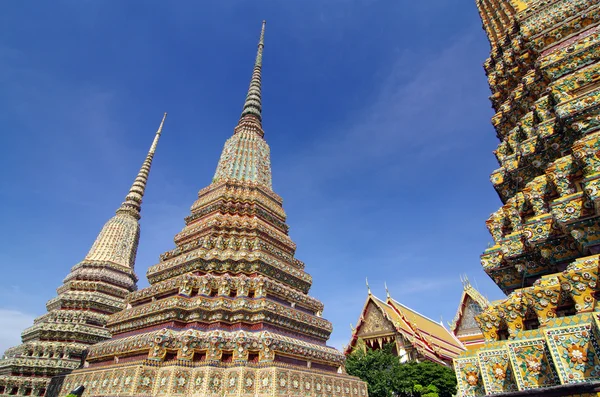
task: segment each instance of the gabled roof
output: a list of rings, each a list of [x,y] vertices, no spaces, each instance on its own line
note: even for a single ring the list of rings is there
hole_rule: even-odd
[[[450,332],[445,328],[441,322],[437,322],[400,303],[388,296],[387,302],[400,316],[404,317],[413,330],[425,340],[431,349],[441,356],[447,359],[452,359],[462,353],[465,349],[461,342]]]
[[[462,319],[463,313],[469,298],[476,302],[481,308],[483,310],[490,306],[490,302],[478,291],[473,287],[466,276],[461,278],[463,285],[463,291],[457,311],[457,312],[453,321],[450,325],[450,329],[454,335]]]
[[[365,322],[369,305],[373,304],[394,329],[413,345],[418,352],[429,360],[445,365],[465,350],[461,342],[442,325],[388,297],[386,303],[369,293],[355,329],[353,331],[350,343],[346,349],[346,353],[350,352],[355,346],[359,338],[359,333]]]

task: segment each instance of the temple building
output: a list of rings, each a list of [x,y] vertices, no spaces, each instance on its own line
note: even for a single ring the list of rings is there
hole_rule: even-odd
[[[142,166],[128,194],[116,213],[103,227],[85,258],[73,267],[57,291],[57,296],[46,303],[47,313],[35,319],[33,325],[22,332],[22,344],[7,350],[0,362],[0,395],[41,396],[46,395],[52,377],[69,372],[79,367],[85,358],[85,351],[91,345],[108,339],[112,336],[105,326],[110,315],[126,308],[125,298],[127,294],[136,290],[137,277],[133,271],[140,233],[139,223],[142,200],[153,159],[165,119],[165,114]]]
[[[344,373],[344,354],[326,344],[332,330],[332,324],[322,317],[323,303],[308,295],[312,280],[303,263],[294,257],[296,246],[290,238],[281,199],[272,189],[270,150],[264,138],[262,123],[261,78],[265,26],[263,21],[252,77],[240,119],[223,149],[212,183],[200,191],[182,230],[174,237],[175,247],[161,255],[159,262],[146,271],[150,286],[127,295],[127,308],[110,316],[107,327],[113,338],[90,347],[85,367],[74,371],[64,379],[61,395],[80,385],[86,386],[85,396],[292,396],[367,396],[366,383]]]
[[[429,361],[448,366],[452,365],[452,360],[466,350],[460,340],[447,330],[441,322],[437,322],[403,305],[392,298],[386,288],[387,297],[385,302],[373,295],[369,287],[367,298],[357,324],[353,329],[350,342],[344,352],[348,354],[357,348],[381,349],[386,344],[393,344],[393,351],[399,358],[401,362],[418,361]]]
[[[450,326],[450,330],[460,341],[467,350],[475,350],[481,346],[484,342],[484,336],[476,320],[476,316],[480,314],[490,306],[490,302],[477,290],[469,282],[467,277],[462,278],[463,290],[459,303],[458,309],[454,319]]]
[[[468,351],[454,361],[460,396],[504,395],[600,396],[600,329],[598,297],[598,273],[600,261],[600,59],[600,0],[476,0],[477,6],[491,45],[491,54],[484,66],[492,93],[490,98],[495,112],[492,122],[500,143],[494,152],[500,167],[492,172],[491,179],[503,205],[485,222],[495,243],[480,256],[485,271],[507,296],[504,300],[492,303],[476,318],[486,341],[477,349]]]

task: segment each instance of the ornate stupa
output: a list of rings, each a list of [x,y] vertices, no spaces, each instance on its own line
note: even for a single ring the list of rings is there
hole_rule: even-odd
[[[127,295],[128,308],[110,316],[108,327],[114,338],[90,347],[86,367],[75,371],[64,380],[62,394],[75,387],[84,384],[88,396],[243,396],[367,396],[366,384],[344,373],[344,354],[326,345],[332,329],[331,323],[321,317],[324,304],[308,295],[312,280],[304,270],[304,263],[294,258],[296,246],[289,237],[282,200],[272,189],[269,147],[264,139],[261,109],[261,73],[264,42],[264,21],[252,77],[241,116],[232,136],[226,142],[211,184],[200,191],[182,230],[174,237],[175,248],[162,254],[159,263],[148,269],[149,287]]]
[[[500,142],[495,152],[500,168],[492,173],[491,180],[503,204],[486,222],[495,243],[481,257],[484,270],[507,295],[507,299],[492,303],[476,318],[485,338],[485,344],[455,360],[460,396],[503,395],[596,396],[600,390],[600,331],[598,295],[598,277],[600,254],[600,0],[477,0],[477,4],[491,47],[491,56],[484,64],[492,94],[491,101],[496,114],[491,118]]]
[[[142,166],[128,194],[114,216],[105,224],[85,258],[73,267],[61,286],[57,290],[58,295],[46,303],[47,313],[35,319],[32,326],[23,331],[21,345],[8,349],[0,363],[0,395],[41,396],[46,395],[51,378],[79,367],[84,359],[86,349],[93,344],[109,339],[112,334],[104,327],[110,315],[126,308],[125,298],[127,294],[136,290],[137,278],[134,271],[134,267],[140,232],[139,222],[142,200],[153,159],[165,120],[165,114]]]

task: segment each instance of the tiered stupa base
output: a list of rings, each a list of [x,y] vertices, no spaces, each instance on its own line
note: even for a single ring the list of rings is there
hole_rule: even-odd
[[[488,341],[479,350],[466,353],[454,361],[455,369],[457,373],[459,388],[467,396],[481,396],[495,394],[516,396],[525,395],[564,396],[598,396],[596,388],[600,388],[600,331],[600,320],[598,311],[571,316],[552,319],[542,328],[517,332],[514,339],[502,341]]]
[[[251,396],[319,396],[367,397],[367,386],[361,380],[343,373],[344,355],[328,346],[267,331],[250,332],[244,331],[229,332],[221,330],[199,330],[191,328],[177,331],[172,329],[163,328],[145,333],[137,333],[97,344],[90,349],[86,368],[76,370],[65,377],[60,396],[65,395],[71,390],[81,385],[86,386],[84,396]]]
[[[132,396],[140,397],[157,396],[201,396],[205,397],[246,396],[260,397],[275,396],[338,397],[367,397],[367,388],[365,383],[351,376],[308,368],[303,368],[282,363],[258,364],[252,366],[233,363],[206,363],[198,364],[174,360],[156,364],[150,360],[141,360],[122,364],[108,368],[88,368],[67,376],[64,382],[60,395],[65,395],[75,387],[82,385],[86,386],[85,396]]]
[[[9,376],[0,376],[0,397],[11,396],[22,396],[27,395],[36,396],[45,395],[50,379],[45,377],[23,376]]]

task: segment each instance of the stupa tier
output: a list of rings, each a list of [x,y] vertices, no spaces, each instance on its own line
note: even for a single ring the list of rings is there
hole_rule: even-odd
[[[86,368],[75,371],[64,380],[62,394],[75,387],[84,384],[88,396],[177,396],[290,396],[367,396],[365,383],[344,373],[344,355],[326,344],[332,330],[331,323],[321,317],[324,304],[307,295],[313,279],[304,271],[304,264],[294,257],[296,247],[289,237],[281,198],[272,191],[270,157],[262,126],[261,75],[265,26],[263,22],[253,74],[240,120],[224,147],[212,183],[200,191],[181,232],[174,237],[175,248],[161,255],[160,262],[148,269],[149,287],[128,295],[126,309],[111,316],[107,325],[114,338],[90,347]]]
[[[142,200],[155,151],[165,120],[165,114],[144,162],[125,200],[110,220],[105,224],[84,260],[73,267],[61,286],[57,290],[57,296],[46,303],[47,313],[35,319],[33,325],[22,332],[22,345],[8,349],[0,363],[0,395],[43,396],[47,393],[51,378],[79,367],[85,358],[85,350],[91,345],[110,338],[111,334],[105,327],[109,316],[125,308],[125,296],[136,289],[137,278],[134,272],[134,266],[140,234],[139,222]]]
[[[468,352],[455,360],[460,396],[474,396],[498,394],[517,395],[597,395],[600,378],[600,324],[598,318],[598,272],[600,260],[600,53],[600,0],[476,0],[491,46],[491,57],[484,63],[492,94],[491,101],[496,113],[491,120],[501,144],[494,152],[501,167],[492,173],[491,180],[503,204],[486,222],[495,243],[480,257],[484,270],[508,296],[505,300],[492,303],[476,318],[486,340],[478,350]]]

